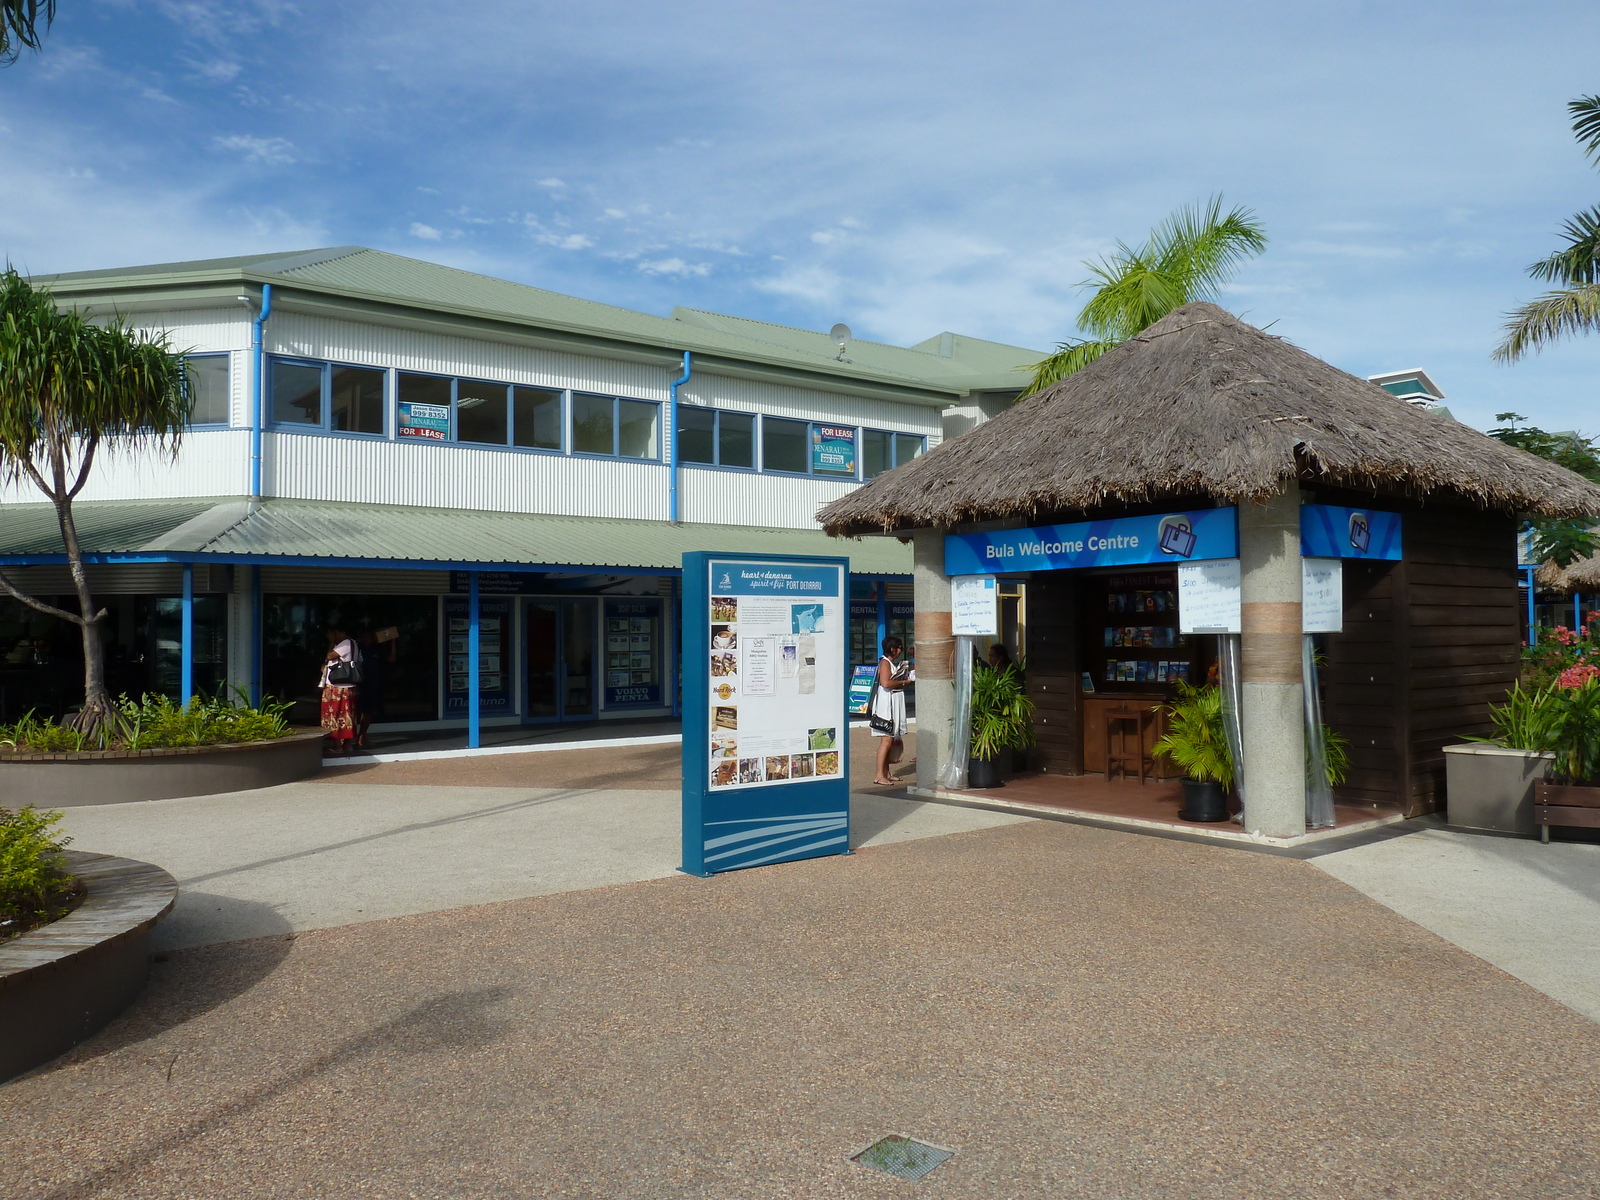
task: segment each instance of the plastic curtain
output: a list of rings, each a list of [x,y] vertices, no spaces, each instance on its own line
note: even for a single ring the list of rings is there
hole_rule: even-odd
[[[1336,824],[1332,791],[1327,779],[1326,764],[1326,749],[1314,639],[1312,635],[1306,633],[1303,637],[1302,658],[1306,755],[1307,759],[1306,800],[1306,824],[1309,829],[1332,827]]]
[[[974,638],[965,634],[954,639],[954,681],[951,718],[946,760],[937,780],[942,787],[953,789],[963,789],[967,786],[969,757]]]
[[[1218,635],[1218,676],[1222,699],[1222,711],[1224,734],[1233,764],[1235,792],[1242,807],[1245,797],[1245,763],[1242,750],[1242,735],[1240,717],[1242,706],[1242,689],[1240,665],[1240,636],[1232,634]]]

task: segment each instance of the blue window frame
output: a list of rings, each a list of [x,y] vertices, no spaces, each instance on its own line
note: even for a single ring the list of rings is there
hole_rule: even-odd
[[[196,428],[223,427],[231,425],[231,400],[230,355],[225,353],[189,355],[184,359],[189,371],[192,405],[189,425]]]
[[[571,453],[651,460],[660,459],[660,407],[659,403],[575,391],[571,395]]]
[[[926,439],[921,435],[880,430],[864,429],[861,433],[861,448],[862,478],[869,479],[910,461],[924,452]]]
[[[852,479],[857,478],[858,432],[855,427],[762,415],[761,421],[761,469],[765,472],[812,475],[823,478]]]
[[[679,406],[678,457],[680,462],[747,470],[755,470],[755,415],[686,406]]]
[[[386,432],[386,371],[382,369],[325,362],[274,357],[269,360],[269,424],[280,428],[383,437]]]

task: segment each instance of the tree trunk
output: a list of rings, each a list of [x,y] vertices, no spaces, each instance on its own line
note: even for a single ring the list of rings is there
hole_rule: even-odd
[[[51,446],[56,488],[52,495],[79,604],[84,670],[85,697],[82,709],[72,724],[90,739],[101,734],[109,722],[113,712],[104,677],[104,649],[98,626],[107,614],[104,609],[96,610],[89,588],[72,511],[72,495],[65,486],[64,466],[58,447]]]

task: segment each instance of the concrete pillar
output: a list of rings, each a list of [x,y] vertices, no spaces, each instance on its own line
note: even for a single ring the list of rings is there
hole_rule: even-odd
[[[1301,633],[1302,581],[1298,486],[1291,481],[1286,491],[1260,504],[1245,502],[1238,505],[1241,566],[1241,727],[1245,798],[1244,829],[1277,838],[1305,834],[1305,761]]]
[[[927,791],[934,791],[947,749],[953,706],[953,669],[954,643],[952,635],[950,579],[944,574],[944,532],[936,530],[924,530],[914,533],[914,579],[916,666],[916,732],[917,788]]]

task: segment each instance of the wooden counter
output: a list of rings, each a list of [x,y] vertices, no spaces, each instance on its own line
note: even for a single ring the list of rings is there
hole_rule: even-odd
[[[1168,698],[1162,693],[1085,694],[1079,698],[1082,708],[1083,768],[1086,773],[1103,773],[1105,769],[1105,712],[1118,707],[1147,708],[1168,703]],[[1146,732],[1144,750],[1148,753],[1153,745],[1167,730],[1166,714],[1158,712]],[[1156,774],[1158,778],[1177,778],[1182,773],[1165,759],[1156,758]]]

